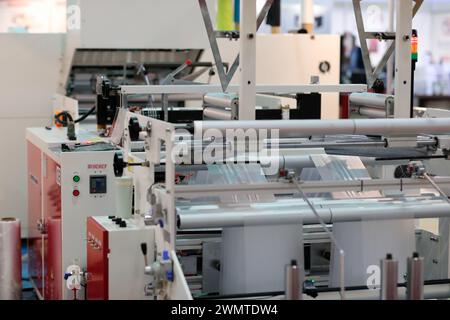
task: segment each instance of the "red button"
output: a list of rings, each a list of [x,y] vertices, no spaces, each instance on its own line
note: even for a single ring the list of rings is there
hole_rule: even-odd
[[[80,194],[79,190],[73,190],[73,196],[78,197]]]

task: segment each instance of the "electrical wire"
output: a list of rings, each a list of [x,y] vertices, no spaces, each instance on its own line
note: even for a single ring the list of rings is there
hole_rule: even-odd
[[[93,106],[90,110],[79,118],[75,120],[74,121],[72,115],[67,111],[63,111],[59,113],[54,116],[56,122],[64,126],[67,126],[69,122],[61,120],[61,116],[66,116],[69,120],[69,121],[74,123],[78,123],[83,121],[95,111],[95,106]]]

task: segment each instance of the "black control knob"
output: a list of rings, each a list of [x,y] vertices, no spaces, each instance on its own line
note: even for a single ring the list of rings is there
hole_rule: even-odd
[[[124,161],[123,153],[120,151],[119,151],[115,153],[114,157],[114,161],[113,165],[114,171],[116,177],[121,177],[123,174],[124,169],[126,166],[125,162]]]
[[[138,119],[135,117],[131,117],[129,121],[129,127],[128,125],[129,134],[131,141],[138,141],[139,139],[139,135],[141,131],[141,128]]]
[[[120,228],[126,228],[127,226],[127,225],[126,221],[121,221],[119,225]]]
[[[147,254],[147,244],[145,243],[141,243],[141,250],[144,256],[148,255]]]

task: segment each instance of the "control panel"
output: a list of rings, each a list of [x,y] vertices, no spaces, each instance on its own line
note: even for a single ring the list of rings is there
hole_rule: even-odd
[[[76,198],[81,196],[81,189],[86,189],[87,192],[86,195],[93,198],[104,198],[110,189],[108,187],[109,181],[107,172],[103,170],[95,169],[97,170],[87,170],[87,172],[83,174],[78,171],[73,172],[72,183],[73,190],[72,191],[72,197]]]
[[[88,300],[106,300],[129,299],[133,300],[152,299],[151,295],[146,294],[146,286],[152,282],[152,277],[145,274],[146,258],[149,262],[154,260],[155,234],[155,226],[146,226],[141,222],[134,219],[124,219],[113,216],[103,216],[101,217],[88,217],[87,222],[87,269],[88,275],[87,296]],[[148,248],[147,257],[143,256],[141,249],[143,243]]]
[[[86,268],[86,219],[90,216],[102,216],[115,214],[115,193],[114,150],[106,151],[83,151],[79,150],[76,152],[65,152],[61,153],[61,184],[62,214],[62,242],[64,246],[62,253],[62,269],[64,270],[74,264],[78,266],[83,270]],[[74,293],[64,287],[64,298],[70,299]],[[79,299],[83,299],[84,291],[80,290],[77,294]],[[99,247],[103,246],[103,241],[90,243]]]

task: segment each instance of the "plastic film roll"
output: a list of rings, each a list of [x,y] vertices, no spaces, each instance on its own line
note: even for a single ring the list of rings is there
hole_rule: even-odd
[[[21,298],[22,287],[21,262],[21,249],[20,226],[20,220],[13,218],[2,218],[0,221],[0,300],[20,300]]]
[[[133,179],[130,177],[125,176],[116,178],[116,216],[124,219],[128,219],[132,217],[132,211],[133,189]]]

